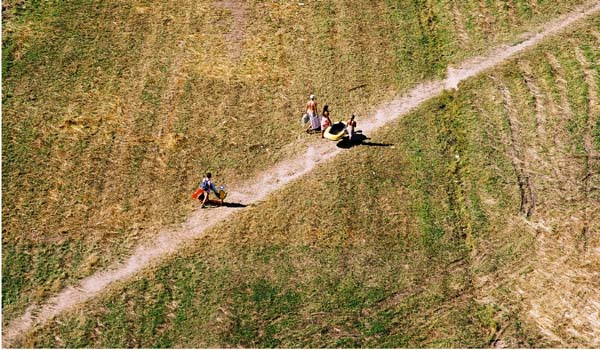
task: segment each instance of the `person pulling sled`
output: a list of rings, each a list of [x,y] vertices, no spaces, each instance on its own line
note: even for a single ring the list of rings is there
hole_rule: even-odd
[[[210,202],[209,197],[211,190],[219,200],[219,204],[223,206],[223,200],[225,199],[226,193],[223,186],[218,190],[211,178],[212,174],[208,172],[196,191],[192,196],[194,199],[198,199],[201,203],[201,207],[205,209],[206,203]]]

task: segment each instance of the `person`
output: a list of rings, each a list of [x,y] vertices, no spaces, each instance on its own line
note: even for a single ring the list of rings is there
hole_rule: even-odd
[[[324,133],[327,128],[328,127],[332,124],[330,119],[328,105],[325,105],[323,109],[323,114],[321,120],[321,135],[323,139],[324,137]]]
[[[350,119],[347,121],[346,126],[348,133],[348,139],[351,140],[354,134],[356,126],[355,115],[352,115]]]
[[[202,202],[201,208],[205,208],[205,204],[208,200],[211,189],[215,195],[218,199],[218,192],[216,186],[212,181],[211,179],[212,175],[209,171],[205,177],[202,181],[200,185],[200,188],[204,191],[204,195],[202,199],[201,198]]]
[[[319,131],[320,129],[320,125],[318,117],[317,107],[317,103],[315,102],[315,98],[314,94],[310,94],[309,100],[306,105],[306,114],[310,120],[310,124],[306,131],[307,132],[315,131]]]

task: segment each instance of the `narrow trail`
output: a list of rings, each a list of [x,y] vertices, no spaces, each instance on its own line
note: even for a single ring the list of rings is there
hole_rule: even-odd
[[[167,88],[161,99],[161,107],[160,115],[164,116],[159,123],[157,135],[159,139],[165,134],[166,136],[170,133],[178,111],[176,108],[171,108],[168,106],[174,106],[176,101],[180,98],[184,90],[184,86],[187,76],[185,73],[187,56],[190,52],[186,48],[186,38],[177,42],[177,51],[169,68],[167,84]],[[190,32],[191,14],[192,11],[187,11],[183,21],[184,38],[188,37]],[[185,5],[188,8],[193,8],[193,4],[189,3]]]
[[[248,10],[247,6],[243,0],[223,0],[220,2],[216,2],[216,6],[230,11],[233,18],[233,21],[230,32],[226,36],[226,41],[229,47],[229,57],[234,60],[240,59],[242,54],[244,34],[244,30],[247,21],[246,18]]]
[[[115,264],[105,271],[98,272],[84,279],[76,286],[66,288],[42,305],[31,305],[22,316],[13,320],[3,331],[3,347],[10,347],[14,340],[36,326],[42,325],[58,315],[83,303],[97,296],[113,284],[131,277],[143,269],[158,263],[161,259],[175,252],[180,248],[195,239],[201,238],[204,232],[231,216],[238,209],[225,207],[217,210],[196,210],[186,222],[176,229],[161,232],[151,243],[138,246],[129,258],[122,263]],[[447,89],[456,88],[460,82],[505,62],[513,56],[537,44],[547,37],[563,30],[576,22],[600,11],[600,2],[596,1],[578,9],[546,25],[538,32],[530,34],[528,39],[514,46],[502,46],[491,51],[489,55],[469,60],[457,68],[448,68],[448,79],[423,83],[385,105],[372,115],[360,120],[359,128],[369,135],[384,125],[401,117],[425,101],[435,97]],[[309,147],[300,157],[281,162],[252,179],[231,189],[228,201],[246,204],[261,201],[274,191],[312,171],[316,166],[334,157],[343,151],[330,142],[319,142]]]

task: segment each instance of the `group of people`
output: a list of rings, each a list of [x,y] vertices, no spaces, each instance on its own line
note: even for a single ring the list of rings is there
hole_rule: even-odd
[[[318,108],[315,99],[315,95],[311,94],[306,105],[306,112],[303,116],[302,121],[303,126],[309,123],[306,132],[308,133],[321,131],[320,132],[323,139],[325,131],[332,123],[330,118],[329,105],[324,105],[321,117],[318,116]],[[348,137],[351,141],[355,132],[356,124],[355,117],[353,114],[350,119],[346,123],[346,128],[348,132]]]
[[[329,106],[325,105],[323,108],[322,114],[319,118],[317,105],[314,95],[310,95],[309,100],[306,105],[306,115],[305,113],[302,120],[303,126],[309,123],[306,132],[320,132],[323,139],[326,130],[332,123],[330,116]],[[221,186],[221,191],[218,190],[215,184],[212,180],[212,174],[208,172],[197,190],[194,195],[201,203],[203,209],[209,200],[209,195],[211,190],[223,205],[224,191],[224,186]],[[349,140],[352,140],[352,138],[355,133],[356,123],[354,114],[350,119],[346,121],[345,126],[348,133]]]

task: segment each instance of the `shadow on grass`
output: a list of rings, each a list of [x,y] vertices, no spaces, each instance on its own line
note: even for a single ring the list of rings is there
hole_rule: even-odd
[[[390,143],[381,143],[365,141],[371,139],[366,136],[359,130],[355,134],[351,140],[345,137],[335,145],[338,147],[344,149],[348,149],[357,146],[362,145],[366,146],[385,147],[394,146]]]

